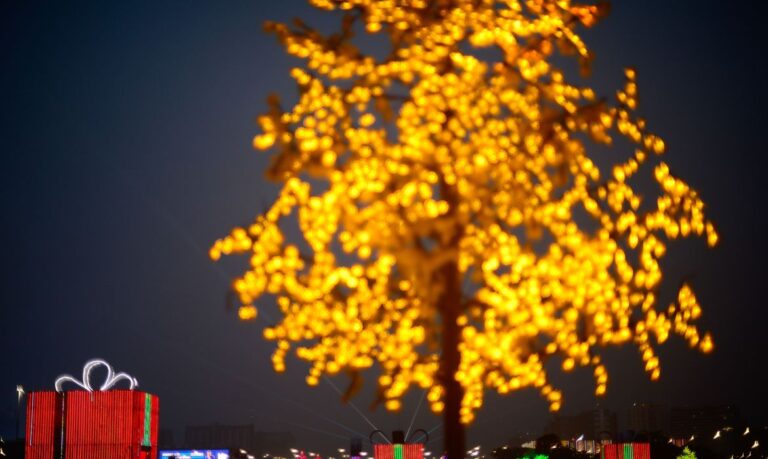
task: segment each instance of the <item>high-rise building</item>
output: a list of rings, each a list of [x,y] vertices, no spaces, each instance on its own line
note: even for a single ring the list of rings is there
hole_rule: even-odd
[[[170,429],[160,428],[158,435],[158,445],[160,449],[174,449],[176,446],[174,439],[174,432]]]
[[[639,433],[663,432],[668,433],[670,430],[670,410],[668,406],[664,405],[646,402],[635,402],[629,409],[628,415],[629,421],[628,426],[630,430]]]
[[[541,435],[541,433],[537,431],[528,431],[524,432],[516,432],[510,435],[509,439],[507,443],[508,449],[511,447],[515,448],[520,447],[524,444],[531,442]]]
[[[615,413],[602,407],[599,407],[573,416],[559,415],[554,416],[548,425],[546,429],[548,433],[553,433],[564,440],[578,438],[583,435],[586,439],[610,439],[615,436],[617,429],[617,418]]]
[[[601,407],[597,407],[593,412],[594,432],[592,438],[598,440],[607,440],[615,438],[618,429],[616,413]]]
[[[711,436],[717,431],[725,427],[733,427],[741,423],[740,413],[737,407],[733,405],[723,405],[719,406],[686,408],[672,408],[670,412],[670,417],[671,423],[670,434],[674,437],[706,436]]]

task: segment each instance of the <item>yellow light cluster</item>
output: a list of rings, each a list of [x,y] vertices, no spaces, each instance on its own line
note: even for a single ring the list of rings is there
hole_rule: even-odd
[[[661,374],[654,348],[674,332],[705,353],[713,349],[712,339],[694,326],[702,311],[690,286],[683,285],[673,306],[659,311],[657,293],[662,277],[660,263],[669,241],[691,235],[704,236],[711,247],[719,239],[698,194],[657,158],[666,151],[663,140],[649,132],[644,121],[633,115],[638,105],[636,71],[626,70],[626,84],[612,104],[598,98],[591,88],[570,84],[549,58],[556,51],[575,54],[585,66],[592,57],[576,28],[595,24],[602,10],[564,0],[457,0],[442,3],[423,0],[310,0],[319,9],[351,11],[341,33],[327,37],[302,25],[269,24],[289,53],[306,61],[306,66],[291,71],[302,96],[288,112],[273,98],[270,111],[258,119],[263,132],[253,140],[257,150],[276,150],[268,175],[284,185],[275,203],[248,228],[237,228],[211,247],[211,258],[243,252],[250,255],[250,267],[233,285],[243,305],[238,313],[243,320],[256,318],[255,302],[265,293],[276,295],[283,320],[265,330],[265,338],[276,341],[273,368],[283,372],[289,350],[312,364],[306,382],[315,386],[321,376],[381,366],[378,383],[386,408],[399,410],[401,396],[414,385],[428,390],[428,399],[435,413],[445,408],[445,389],[440,378],[445,266],[454,267],[465,288],[458,324],[461,328],[459,367],[454,376],[463,389],[461,420],[469,424],[482,403],[486,387],[502,393],[535,387],[557,411],[563,395],[549,384],[544,362],[556,357],[566,372],[580,366],[592,367],[598,396],[605,393],[609,377],[597,351],[604,346],[635,343],[652,380]],[[351,43],[352,21],[363,20],[368,33],[382,32],[392,37],[392,53],[383,61],[365,55]],[[605,171],[587,156],[585,138],[609,146],[618,135],[637,145],[632,153]],[[645,206],[630,182],[650,162],[660,195]],[[499,48],[502,59],[487,63],[466,52],[467,46]],[[297,221],[303,238],[289,241],[287,226]]]

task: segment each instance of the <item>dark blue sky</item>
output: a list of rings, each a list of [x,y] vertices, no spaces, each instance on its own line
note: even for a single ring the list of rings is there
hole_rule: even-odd
[[[139,378],[142,388],[161,396],[162,425],[178,429],[186,424],[253,422],[264,430],[291,430],[302,445],[329,452],[348,445],[349,432],[342,425],[366,436],[373,429],[325,383],[312,390],[303,385],[304,365],[291,359],[287,375],[274,375],[268,363],[272,345],[260,339],[263,322],[241,324],[225,306],[229,279],[241,271],[236,259],[215,265],[207,259],[208,245],[235,225],[247,223],[276,193],[261,175],[268,158],[250,149],[257,115],[263,112],[268,93],[296,94],[286,74],[291,63],[273,37],[261,32],[262,21],[301,17],[326,28],[336,20],[298,0],[103,2],[44,2],[8,0],[0,4],[0,228],[3,244],[0,313],[0,435],[12,435],[16,384],[47,390],[60,372],[78,372],[86,360],[97,355]],[[585,35],[596,56],[592,83],[601,94],[611,95],[621,82],[621,67],[631,65],[639,70],[640,112],[667,142],[669,165],[701,192],[722,235],[722,245],[709,252],[700,241],[673,245],[667,266],[667,281],[673,286],[689,275],[704,306],[703,326],[713,332],[718,349],[711,357],[691,352],[677,339],[662,349],[662,382],[648,383],[635,350],[629,348],[609,351],[610,393],[602,403],[624,414],[631,401],[652,400],[675,405],[737,403],[749,418],[764,421],[768,314],[765,307],[766,213],[766,68],[761,26],[765,11],[749,2],[617,1],[609,18]],[[516,430],[539,430],[548,416],[545,402],[530,390],[501,399],[492,396],[470,433],[469,444],[499,445]],[[565,388],[565,414],[594,406],[591,376],[585,370],[556,380]],[[414,393],[401,416],[368,411],[369,391],[353,401],[380,429],[407,428],[420,395]],[[414,426],[431,428],[439,422],[423,405]]]

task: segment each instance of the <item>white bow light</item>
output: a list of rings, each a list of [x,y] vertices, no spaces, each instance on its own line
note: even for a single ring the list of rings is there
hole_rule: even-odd
[[[67,374],[61,375],[56,379],[54,387],[57,392],[62,392],[62,383],[70,382],[92,393],[94,389],[91,385],[90,377],[93,369],[99,366],[103,366],[107,368],[107,373],[105,381],[97,390],[104,391],[110,389],[118,382],[122,380],[128,381],[130,391],[138,386],[138,381],[133,377],[123,372],[115,373],[112,367],[105,361],[101,359],[94,359],[89,361],[84,365],[83,370],[82,381],[79,381],[72,376]]]

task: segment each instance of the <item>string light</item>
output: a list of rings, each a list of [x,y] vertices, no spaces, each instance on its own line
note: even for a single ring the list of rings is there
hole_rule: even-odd
[[[106,368],[107,373],[104,381],[98,390],[103,391],[108,390],[115,386],[119,381],[123,380],[128,381],[129,389],[132,390],[136,387],[138,387],[138,383],[137,379],[123,372],[115,373],[111,365],[101,359],[93,359],[85,363],[83,369],[82,380],[79,381],[72,376],[67,374],[61,375],[56,378],[54,385],[56,391],[61,393],[63,384],[68,382],[74,384],[79,387],[90,392],[94,390],[91,384],[91,372],[97,367],[102,366]]]
[[[249,254],[251,267],[233,283],[241,302],[240,317],[245,320],[257,318],[255,302],[264,294],[276,295],[283,321],[265,330],[265,337],[278,343],[272,358],[275,371],[283,371],[289,350],[312,365],[305,381],[316,386],[321,376],[381,366],[378,385],[386,408],[399,411],[402,397],[413,385],[425,389],[433,412],[445,409],[445,389],[440,380],[441,293],[446,289],[444,269],[454,265],[467,295],[457,322],[461,329],[460,364],[454,376],[463,389],[461,421],[471,422],[487,388],[503,393],[534,386],[556,411],[562,406],[562,393],[550,384],[544,361],[559,358],[564,371],[591,366],[597,395],[606,393],[609,376],[598,352],[602,347],[635,343],[651,380],[660,378],[661,370],[655,348],[675,332],[703,353],[713,350],[713,339],[694,325],[702,311],[690,284],[681,286],[675,302],[667,308],[658,307],[658,290],[662,280],[661,261],[671,240],[700,235],[713,247],[718,241],[717,231],[705,216],[702,198],[660,159],[667,147],[636,114],[638,93],[635,69],[625,70],[625,83],[613,103],[597,97],[593,89],[572,84],[550,59],[555,51],[575,55],[585,71],[593,57],[576,30],[594,25],[603,14],[602,7],[581,5],[565,0],[450,1],[435,9],[430,1],[310,0],[317,8],[347,12],[342,33],[327,37],[303,25],[268,24],[290,54],[304,60],[306,66],[290,71],[300,91],[299,102],[287,111],[272,97],[269,112],[258,119],[263,132],[254,139],[255,149],[276,151],[267,175],[283,185],[275,202],[248,227],[237,228],[210,248],[211,259],[232,254]],[[363,21],[367,32],[389,34],[393,49],[386,60],[366,55],[351,42],[353,22]],[[588,142],[611,146],[619,137],[635,145],[633,152],[610,167],[600,166],[587,155]],[[655,201],[638,195],[631,182],[642,171],[650,172],[660,188]],[[500,49],[499,61],[481,61],[471,47]],[[286,227],[297,220],[303,238],[292,241]]]

